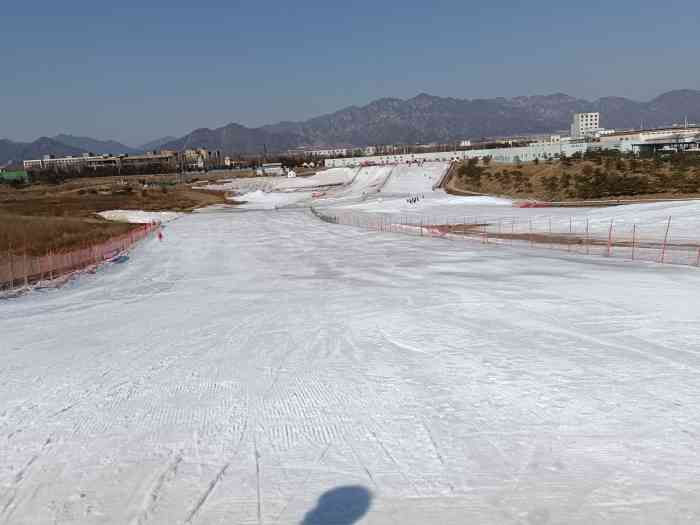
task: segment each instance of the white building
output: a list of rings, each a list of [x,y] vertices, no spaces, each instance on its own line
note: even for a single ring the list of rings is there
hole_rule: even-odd
[[[376,154],[377,152],[377,147],[373,146],[369,146],[362,148],[362,151],[363,155],[367,156],[371,156]]]
[[[575,139],[583,138],[599,130],[600,128],[600,112],[593,112],[591,113],[575,113],[573,117],[573,122],[571,128],[571,137]]]
[[[549,145],[553,144],[557,144],[561,143],[561,135],[549,135],[537,137],[535,144]]]
[[[696,140],[700,140],[700,127],[677,127],[623,131],[600,135],[599,140],[600,146],[605,149],[616,149],[625,152],[637,151],[639,147],[661,142],[662,143],[666,142],[670,144],[676,143],[691,142]]]
[[[312,155],[320,157],[327,157],[344,156],[348,155],[348,148],[330,148],[328,149],[324,149],[312,150],[308,152]]]
[[[396,154],[364,157],[325,159],[325,167],[349,167],[367,165],[385,165],[424,162],[448,162],[468,159],[489,157],[496,162],[511,163],[530,162],[536,159],[541,160],[582,153],[588,150],[593,144],[584,142],[578,143],[567,143],[562,142],[550,144],[539,144],[535,143],[525,146],[439,152]]]
[[[56,158],[51,155],[44,155],[43,159],[31,160],[27,160],[23,161],[24,169],[29,171],[53,168],[65,169],[70,168],[81,168],[87,166],[91,166],[100,165],[106,163],[116,163],[119,158],[106,155],[97,155],[83,154],[79,156],[69,156]]]
[[[266,176],[280,176],[285,174],[283,167],[281,163],[266,163],[262,164],[261,171]]]

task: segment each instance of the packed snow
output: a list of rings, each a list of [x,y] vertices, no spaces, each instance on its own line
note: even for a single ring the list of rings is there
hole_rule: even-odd
[[[408,215],[443,216],[448,215],[452,217],[458,217],[466,210],[472,213],[476,210],[505,215],[512,213],[512,201],[507,199],[485,196],[475,196],[465,197],[451,195],[441,192],[418,193],[418,202],[407,202],[407,196],[398,197],[394,196],[380,196],[357,203],[348,203],[336,207],[340,209],[349,210],[359,213],[378,213]]]
[[[271,191],[280,179],[276,177],[240,177],[242,178],[223,179],[213,183],[197,184],[192,186],[193,189],[216,191],[227,192],[231,192],[237,194],[243,194],[255,191]]]
[[[237,202],[243,202],[239,205],[239,209],[244,209],[267,210],[285,207],[290,207],[301,204],[308,204],[311,198],[311,192],[305,192],[284,193],[280,192],[264,192],[259,190],[232,198]]]
[[[331,186],[345,185],[350,183],[358,170],[351,168],[332,168],[308,177],[298,177],[285,179],[279,178],[275,185],[275,191],[281,191],[304,189],[323,188]]]
[[[367,524],[562,523],[697,523],[700,519],[700,413],[700,310],[691,307],[700,284],[700,272],[693,268],[627,264],[605,259],[579,259],[541,252],[367,231],[318,221],[308,210],[220,211],[187,215],[169,225],[163,241],[148,240],[135,247],[127,264],[106,266],[63,287],[0,302],[0,522],[16,524],[180,523],[287,524],[335,522]]]
[[[346,187],[336,190],[330,193],[328,198],[335,199],[361,199],[373,194],[380,192],[382,188],[390,177],[394,168],[393,166],[373,166],[359,169],[349,185]]]
[[[108,210],[110,211],[99,212],[98,215],[108,220],[121,222],[125,222],[141,224],[146,224],[154,222],[166,223],[174,220],[181,216],[181,213],[173,212],[156,212],[137,210]]]
[[[425,163],[421,165],[415,165],[399,164],[393,170],[390,178],[382,189],[382,193],[412,194],[425,193],[431,192],[442,179],[449,166],[447,163]]]

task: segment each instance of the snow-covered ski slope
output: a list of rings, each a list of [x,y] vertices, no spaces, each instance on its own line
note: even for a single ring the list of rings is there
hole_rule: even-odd
[[[355,168],[334,168],[321,171],[311,177],[281,178],[264,178],[259,182],[255,179],[236,179],[200,188],[237,192],[236,201],[245,201],[244,209],[268,209],[284,207],[287,200],[295,206],[321,204],[329,205],[361,201],[380,194],[405,195],[432,192],[434,186],[438,183],[449,167],[448,163],[438,162],[419,165],[396,165],[370,166]],[[281,196],[281,194],[302,193],[300,197]],[[317,193],[316,198],[312,197],[312,193]]]
[[[163,242],[148,241],[135,248],[127,264],[108,266],[59,290],[36,293],[0,303],[0,523],[17,524],[300,524],[330,498],[319,500],[326,492],[349,486],[365,487],[368,501],[343,500],[333,509],[340,524],[346,511],[370,505],[358,524],[573,523],[698,523],[700,478],[700,311],[692,306],[700,286],[700,272],[690,268],[621,264],[611,260],[558,257],[553,254],[364,231],[317,221],[307,210],[194,214],[168,224]]]
[[[422,165],[412,165],[400,164],[396,166],[387,182],[382,189],[382,193],[387,194],[425,194],[433,191],[433,188],[438,184],[449,167],[449,163],[426,163]]]
[[[278,179],[275,185],[275,191],[281,191],[321,188],[332,186],[349,184],[357,173],[359,169],[351,168],[332,168],[308,177],[301,177]]]
[[[395,170],[395,166],[373,166],[362,168],[356,171],[354,176],[348,185],[344,187],[332,190],[328,192],[327,199],[363,199],[370,195],[380,192],[387,181],[392,176],[392,172]]]

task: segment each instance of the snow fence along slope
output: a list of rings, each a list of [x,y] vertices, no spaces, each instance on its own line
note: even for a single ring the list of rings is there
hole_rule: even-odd
[[[307,178],[277,179],[273,185],[278,191],[253,191],[233,199],[247,201],[240,209],[275,209],[312,206],[331,220],[345,224],[398,231],[397,225],[416,225],[447,226],[451,232],[454,225],[471,225],[469,232],[463,228],[462,235],[482,239],[490,235],[492,242],[511,244],[519,242],[530,247],[546,247],[570,252],[700,266],[700,204],[696,202],[637,204],[607,208],[513,208],[511,200],[484,196],[465,197],[448,195],[440,189],[433,189],[449,168],[448,162],[354,168],[333,168]],[[407,202],[406,195],[420,196],[417,202]],[[414,228],[408,228],[405,233],[414,233]]]
[[[582,261],[526,250],[504,250],[339,227],[316,220],[306,211],[192,214],[170,224],[165,241],[137,245],[128,264],[109,267],[101,275],[85,276],[60,292],[38,293],[0,304],[0,407],[0,523],[23,524],[174,523],[299,524],[329,490],[360,485],[372,494],[370,510],[357,524],[574,523],[697,523],[699,518],[700,436],[700,311],[688,307],[700,285],[700,273],[688,269],[622,265],[610,260]]]

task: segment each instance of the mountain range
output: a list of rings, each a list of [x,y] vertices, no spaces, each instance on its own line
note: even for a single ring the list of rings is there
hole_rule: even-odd
[[[230,154],[245,153],[278,152],[302,146],[362,146],[375,144],[451,142],[461,140],[538,133],[547,133],[568,130],[574,112],[601,111],[601,125],[607,128],[622,129],[663,126],[681,122],[686,118],[692,122],[700,122],[700,90],[682,89],[667,92],[645,103],[622,97],[604,97],[591,102],[560,93],[550,95],[484,99],[461,99],[420,94],[410,99],[382,98],[360,107],[353,106],[301,122],[285,122],[253,128],[234,123],[216,129],[200,128],[180,138],[166,137],[135,148],[115,142],[63,135],[51,138],[43,137],[32,143],[19,143],[0,139],[0,164],[31,158],[39,158],[46,153],[61,155],[79,154],[83,152],[132,154],[160,148],[181,150],[187,148],[202,147]]]
[[[42,137],[32,142],[16,142],[6,139],[0,139],[0,166],[8,164],[19,164],[22,160],[39,159],[48,154],[57,156],[80,155],[84,153],[92,153],[97,155],[108,154],[120,154],[135,155],[159,149],[166,143],[177,139],[171,135],[147,143],[137,147],[131,147],[113,140],[100,140],[87,137],[82,137],[65,134],[60,134],[53,137]]]
[[[39,159],[48,154],[51,154],[59,156],[76,155],[83,153],[81,149],[66,145],[48,137],[42,137],[30,143],[15,142],[5,139],[0,139],[0,166],[11,163],[19,163],[23,160],[34,159]]]
[[[165,144],[173,141],[177,140],[177,137],[171,136],[166,136],[161,138],[148,142],[140,146],[139,149],[144,152],[158,150]]]

